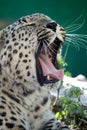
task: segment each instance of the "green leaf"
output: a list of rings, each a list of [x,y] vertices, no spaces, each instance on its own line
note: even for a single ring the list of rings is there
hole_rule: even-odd
[[[62,114],[61,116],[60,112],[58,112],[55,114],[55,118],[58,119],[62,120]]]

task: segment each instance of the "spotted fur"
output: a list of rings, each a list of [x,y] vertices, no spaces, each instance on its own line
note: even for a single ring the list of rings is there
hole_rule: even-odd
[[[51,59],[53,54],[54,54],[53,59],[53,64],[58,52],[59,54],[59,49],[60,49],[65,37],[65,32],[63,28],[49,17],[44,15],[45,14],[32,14],[34,15],[26,16],[21,18],[16,22],[2,30],[1,29],[0,36],[0,51],[1,49],[0,56],[0,130],[69,130],[69,128],[65,125],[58,121],[54,118],[54,115],[51,110],[51,103],[49,89],[50,91],[50,86],[52,87],[51,83],[52,81],[52,84],[58,80],[51,79],[53,80],[47,80],[42,74],[41,68],[40,68],[38,60],[39,55],[43,52],[48,54],[49,49],[51,54],[52,52]],[[50,47],[54,47],[54,51],[51,50]],[[55,49],[57,52],[54,53]],[[52,46],[50,45],[53,44]],[[57,51],[56,49],[57,46]]]

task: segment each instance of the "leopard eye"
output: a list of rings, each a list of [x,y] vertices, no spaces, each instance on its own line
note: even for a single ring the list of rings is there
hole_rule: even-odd
[[[52,29],[55,33],[56,31],[57,23],[55,22],[50,22],[52,23],[48,23],[46,26],[46,27]]]

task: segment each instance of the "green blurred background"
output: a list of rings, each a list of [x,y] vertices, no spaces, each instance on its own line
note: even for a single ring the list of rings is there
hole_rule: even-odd
[[[53,19],[55,20],[64,27],[67,26],[73,22],[77,17],[81,16],[79,20],[75,23],[81,24],[84,18],[85,20],[83,27],[79,30],[74,33],[78,33],[87,34],[87,0],[51,0],[0,0],[0,28],[3,26],[5,26],[13,22],[19,18],[23,16],[32,14],[33,13],[40,12],[38,13],[43,13],[49,16]],[[69,46],[68,52],[66,57],[66,61],[68,64],[67,70],[73,73],[71,74],[74,76],[75,76],[79,74],[83,74],[83,75],[87,76],[87,48],[81,48],[81,46],[79,51],[78,46]],[[65,42],[65,45],[63,47],[63,54],[64,56],[66,49],[67,45]],[[86,44],[87,46],[87,43]]]

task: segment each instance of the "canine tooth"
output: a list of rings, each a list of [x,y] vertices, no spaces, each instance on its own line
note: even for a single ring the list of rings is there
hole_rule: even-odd
[[[50,76],[48,74],[47,79],[48,80],[50,80]]]

